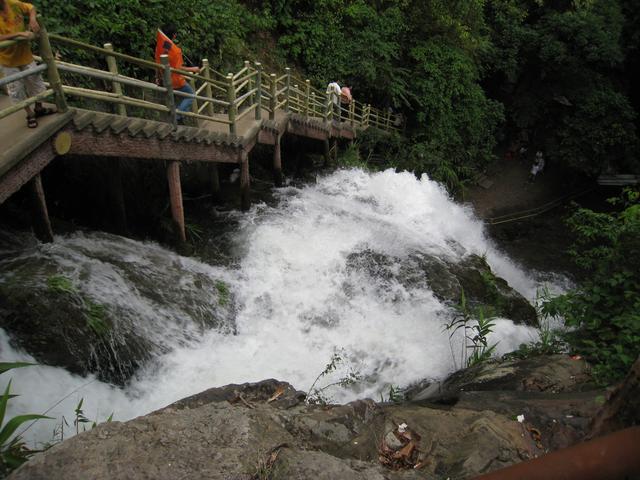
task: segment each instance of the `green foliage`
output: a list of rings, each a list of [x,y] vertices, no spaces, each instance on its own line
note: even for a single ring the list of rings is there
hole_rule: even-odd
[[[460,368],[469,367],[482,363],[491,358],[498,343],[489,345],[488,336],[492,332],[495,325],[490,318],[485,316],[481,307],[473,314],[467,303],[464,291],[462,289],[460,303],[457,308],[458,312],[449,323],[445,325],[445,330],[450,332],[449,337],[452,356],[457,369],[459,365],[451,343],[454,336],[460,331],[462,334],[462,343],[460,357]]]
[[[185,223],[185,229],[187,236],[192,242],[196,242],[201,240],[203,235],[204,231],[203,227],[199,225],[191,223]]]
[[[3,394],[0,398],[0,433],[0,475],[3,476],[23,463],[32,455],[36,452],[27,448],[19,435],[11,438],[19,426],[27,422],[42,419],[51,419],[43,415],[31,414],[21,415],[10,418],[5,422],[6,411],[9,400],[16,395],[10,395],[11,383],[11,379],[7,385]],[[14,368],[20,368],[34,364],[19,362],[0,362],[0,373],[4,373]]]
[[[106,306],[96,303],[82,295],[74,285],[71,280],[63,275],[55,275],[47,278],[47,284],[48,290],[57,294],[67,295],[70,301],[74,303],[81,309],[87,325],[96,335],[101,336],[106,335],[110,330],[110,325],[106,317]]]
[[[55,275],[47,278],[47,285],[49,290],[56,293],[74,294],[78,292],[73,285],[70,279],[64,276],[60,275]]]
[[[223,280],[218,280],[215,282],[215,286],[218,293],[218,302],[220,306],[225,306],[229,303],[230,297],[230,292],[229,287]]]
[[[596,0],[573,2],[536,2],[517,0],[491,0],[487,3],[486,16],[491,42],[482,55],[486,89],[493,92],[496,98],[504,103],[513,141],[520,130],[526,130],[536,149],[544,149],[550,161],[593,177],[608,167],[626,171],[638,171],[637,152],[638,145],[634,122],[636,115],[627,96],[621,74],[624,60],[623,31],[634,16],[624,17],[622,9],[626,1]]]
[[[578,264],[588,273],[588,277],[578,288],[563,295],[550,299],[543,304],[544,314],[562,316],[568,326],[576,330],[567,333],[567,340],[573,349],[583,354],[594,366],[594,374],[600,382],[605,383],[620,380],[640,353],[640,253],[640,205],[638,192],[627,190],[621,200],[617,200],[619,211],[612,213],[601,213],[582,208],[575,211],[568,222],[577,237],[570,253]]]
[[[106,307],[104,305],[95,303],[89,300],[85,301],[85,310],[84,315],[88,326],[99,336],[104,335],[110,331],[110,327],[105,318]]]
[[[111,42],[116,50],[144,58],[153,58],[157,28],[167,24],[175,24],[178,29],[178,38],[186,55],[195,62],[207,57],[214,67],[220,70],[239,64],[249,35],[257,29],[269,28],[269,21],[264,21],[260,10],[250,10],[237,0],[220,0],[213,2],[202,0],[189,1],[183,0],[133,0],[126,2],[115,2],[107,0],[93,0],[88,3],[64,2],[60,0],[41,0],[37,6],[45,19],[50,31],[95,45]],[[72,48],[54,45],[67,61],[81,58],[85,61],[94,58]]]
[[[538,315],[537,329],[538,339],[532,342],[520,344],[518,349],[505,355],[504,358],[517,358],[524,359],[532,356],[545,355],[564,353],[568,351],[568,345],[564,339],[565,333],[562,329],[552,327],[553,317],[546,312],[543,306],[545,302],[549,301],[552,297],[546,287],[539,291],[537,295],[536,308]]]
[[[388,396],[386,399],[381,393],[380,397],[380,401],[383,402],[402,403],[405,399],[405,394],[403,390],[399,386],[389,385]]]
[[[351,145],[343,152],[339,154],[338,159],[338,165],[344,167],[353,168],[370,169],[366,161],[362,159],[359,149],[357,145]]]

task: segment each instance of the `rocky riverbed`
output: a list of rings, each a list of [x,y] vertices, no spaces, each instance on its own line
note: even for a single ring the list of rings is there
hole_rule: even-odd
[[[505,467],[578,442],[587,433],[591,419],[605,401],[605,392],[592,385],[588,366],[583,360],[562,355],[532,357],[522,360],[497,360],[455,373],[443,382],[415,386],[401,403],[360,400],[344,405],[307,405],[304,393],[293,389],[289,384],[275,380],[212,389],[176,402],[163,409],[127,422],[104,423],[37,455],[8,478],[15,479],[169,479],[186,478],[213,479],[445,479],[463,479]]]

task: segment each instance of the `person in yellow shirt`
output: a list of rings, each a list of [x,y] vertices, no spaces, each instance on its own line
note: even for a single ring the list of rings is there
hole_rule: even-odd
[[[29,41],[40,29],[36,17],[36,8],[31,4],[16,0],[0,0],[0,41],[9,40],[24,39],[14,45],[0,49],[0,68],[5,76],[7,76],[36,67],[32,54]],[[46,88],[40,74],[35,74],[8,84],[7,88],[12,101],[16,103],[43,92]],[[26,106],[28,128],[38,127],[36,117],[53,113],[53,110],[45,107],[38,101],[34,109]],[[25,27],[24,18],[27,14],[29,16],[28,31]]]

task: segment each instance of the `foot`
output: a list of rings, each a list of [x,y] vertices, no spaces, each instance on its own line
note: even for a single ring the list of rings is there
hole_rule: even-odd
[[[36,115],[30,115],[28,116],[27,117],[27,124],[28,128],[36,128],[38,125],[38,123],[36,119]]]
[[[40,117],[56,113],[56,110],[51,108],[45,107],[39,106],[41,107],[37,107],[34,109],[35,117]]]

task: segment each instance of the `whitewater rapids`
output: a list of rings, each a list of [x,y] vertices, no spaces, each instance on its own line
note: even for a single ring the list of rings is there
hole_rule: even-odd
[[[40,366],[13,370],[0,376],[2,389],[12,377],[12,392],[21,395],[10,401],[9,415],[46,412],[57,420],[40,421],[24,435],[30,442],[50,442],[54,428],[66,418],[65,437],[73,433],[73,410],[82,397],[84,414],[92,420],[104,421],[113,411],[114,420],[128,420],[214,386],[278,378],[306,391],[337,351],[345,359],[336,373],[320,381],[325,383],[355,371],[364,380],[353,388],[330,390],[334,401],[343,402],[365,397],[377,399],[392,386],[405,386],[425,378],[440,379],[455,368],[448,334],[443,327],[453,316],[452,308],[441,303],[430,290],[409,290],[396,284],[392,295],[379,295],[370,279],[346,268],[347,255],[367,249],[399,258],[417,251],[458,260],[468,254],[484,255],[495,274],[507,280],[512,287],[533,302],[540,282],[500,253],[486,236],[482,223],[469,208],[453,202],[443,188],[427,178],[391,171],[371,173],[352,168],[317,178],[316,184],[278,189],[276,206],[256,205],[247,214],[231,213],[229,221],[236,222],[230,251],[234,259],[223,267],[180,256],[153,243],[136,241],[102,233],[81,233],[57,237],[52,245],[36,245],[18,253],[56,261],[82,292],[107,307],[126,304],[154,340],[167,346],[169,351],[144,366],[123,390],[100,382],[93,377],[79,377],[56,367]],[[212,329],[201,335],[179,333],[190,329],[189,318],[179,300],[165,305],[140,300],[136,286],[123,271],[123,262],[143,272],[163,292],[179,282],[184,288],[196,274],[223,281],[236,298],[235,335]],[[491,342],[498,342],[497,354],[506,352],[536,338],[534,330],[499,318]],[[6,333],[0,329],[0,360],[32,360],[27,353],[11,348]],[[0,260],[0,279],[9,274]],[[345,294],[344,284],[357,285]]]

